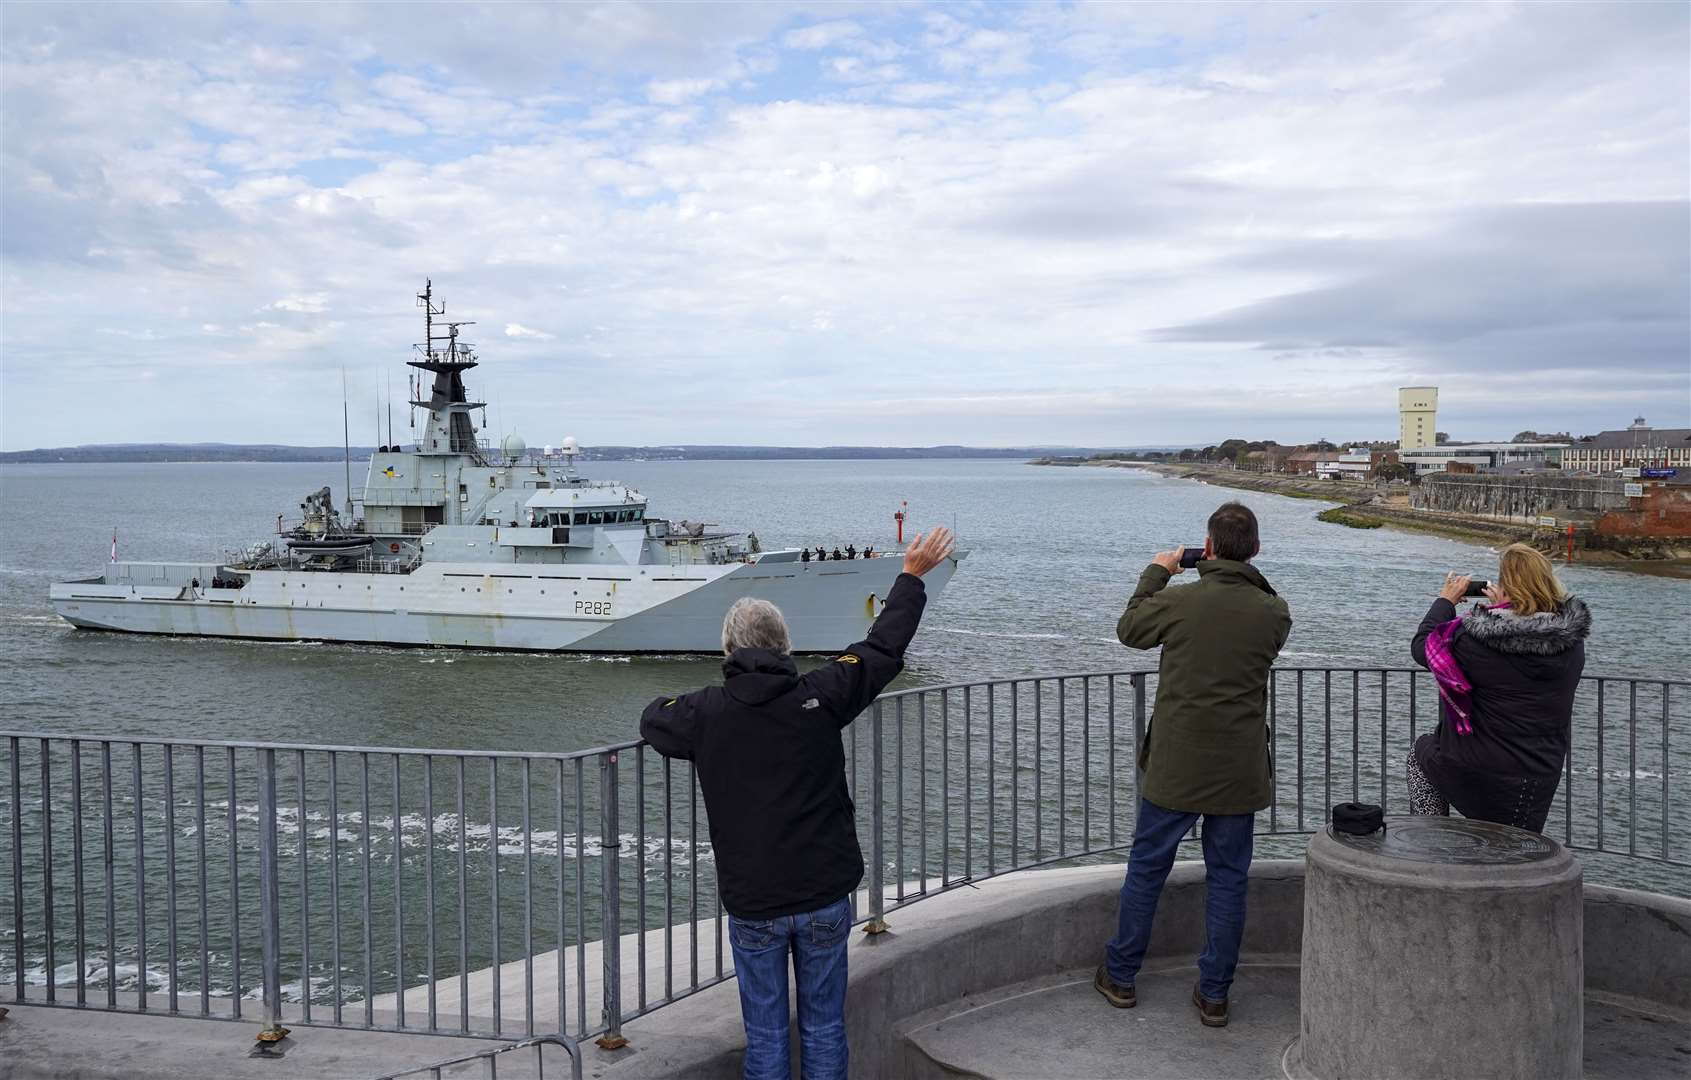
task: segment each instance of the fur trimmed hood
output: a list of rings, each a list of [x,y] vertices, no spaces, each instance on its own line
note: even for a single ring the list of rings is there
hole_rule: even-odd
[[[1578,597],[1569,596],[1557,611],[1521,616],[1508,609],[1498,610],[1480,606],[1461,618],[1463,631],[1475,640],[1499,652],[1529,656],[1555,656],[1567,651],[1589,636],[1592,618],[1587,607]]]

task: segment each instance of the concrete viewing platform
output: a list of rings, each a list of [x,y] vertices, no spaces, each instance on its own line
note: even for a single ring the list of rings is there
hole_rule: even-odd
[[[1176,865],[1163,894],[1135,1010],[1114,1010],[1091,989],[1091,977],[1114,926],[1122,865],[1029,871],[958,890],[888,916],[889,933],[853,941],[847,1011],[854,1076],[1127,1078],[1279,1078],[1287,1076],[1287,1053],[1300,1033],[1300,958],[1303,950],[1305,862],[1299,860],[1264,860],[1252,866],[1242,966],[1232,995],[1229,1027],[1203,1028],[1190,1001],[1203,934],[1203,866],[1189,861]],[[1691,1061],[1691,901],[1589,884],[1583,888],[1584,1076],[1639,1079],[1682,1075]],[[742,1040],[733,986],[723,986],[626,1025],[631,1045],[604,1075],[615,1077],[737,1077]],[[1414,1026],[1419,1017],[1388,1012],[1377,1017],[1380,1025]],[[1380,956],[1374,968],[1386,982],[1396,961]],[[1448,1076],[1475,1076],[1452,1059]],[[1517,1034],[1499,1027],[1493,1037],[1504,1042]],[[1439,1045],[1440,1032],[1427,1029],[1426,1041]]]
[[[978,1077],[1279,1078],[1287,1075],[1287,1053],[1299,1035],[1306,868],[1303,860],[1263,860],[1253,867],[1242,965],[1232,994],[1231,1024],[1222,1030],[1201,1027],[1189,1000],[1203,931],[1203,866],[1184,861],[1170,874],[1134,1010],[1110,1008],[1089,985],[1104,942],[1113,930],[1122,864],[1026,871],[951,891],[888,915],[888,933],[852,937],[847,1015],[854,1077]],[[496,1046],[489,1040],[295,1026],[286,1057],[272,1062],[247,1058],[257,1024],[19,1006],[0,1022],[0,1079],[121,1077],[125,1080],[363,1080]],[[1682,1076],[1691,1064],[1691,901],[1587,884],[1583,889],[1583,1075],[1594,1080]],[[729,981],[626,1023],[629,1047],[609,1052],[584,1045],[585,1076],[738,1078],[743,1047],[736,987]],[[501,1078],[536,1076],[532,1057],[514,1056],[498,1065]],[[560,1051],[547,1058],[545,1076],[569,1075]],[[486,1076],[478,1064],[445,1071],[449,1079]],[[1377,1023],[1412,1028],[1418,1016],[1386,1014]],[[1437,1045],[1442,1033],[1429,1027],[1424,1039]],[[1469,1075],[1453,1060],[1450,1075]],[[472,999],[487,983],[473,980]],[[1517,1034],[1499,1027],[1500,1041]]]

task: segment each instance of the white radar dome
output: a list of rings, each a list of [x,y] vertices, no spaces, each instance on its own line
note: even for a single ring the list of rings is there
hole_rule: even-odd
[[[575,454],[579,452],[579,445],[577,439],[573,436],[567,436],[563,441],[561,447],[561,452],[565,454]]]
[[[513,433],[505,437],[501,443],[502,451],[507,460],[514,461],[522,457],[527,448],[524,440],[518,435]]]

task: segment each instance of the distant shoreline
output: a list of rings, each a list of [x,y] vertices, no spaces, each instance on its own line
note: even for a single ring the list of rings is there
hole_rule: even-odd
[[[692,444],[665,446],[600,446],[585,448],[578,460],[583,464],[604,461],[835,460],[1022,460],[1056,452],[1079,454],[1122,452],[1108,448],[994,447],[941,446],[919,447],[873,446],[833,446],[815,447]],[[116,444],[0,452],[0,464],[255,463],[302,463],[341,462],[347,451],[341,447],[302,447],[261,444]],[[378,449],[371,446],[354,446],[349,449],[354,460],[367,460]]]
[[[1216,486],[1333,502],[1341,505],[1320,515],[1323,521],[1354,528],[1386,527],[1499,546],[1516,542],[1528,543],[1556,557],[1564,550],[1564,535],[1554,530],[1467,516],[1427,513],[1371,502],[1378,493],[1373,484],[1231,470],[1212,466],[1105,460],[1093,462],[1034,462],[1062,466],[1136,468],[1170,477],[1203,482]],[[1691,542],[1670,539],[1628,541],[1624,547],[1606,548],[1576,547],[1575,563],[1679,579],[1691,579]]]
[[[1313,499],[1350,504],[1375,492],[1373,485],[1349,481],[1329,481],[1310,476],[1296,476],[1239,471],[1208,465],[1173,464],[1161,462],[1108,459],[1092,461],[1074,461],[1055,459],[1041,459],[1030,464],[1057,467],[1124,468],[1138,469],[1176,478],[1191,479],[1236,489],[1262,491],[1297,498]]]

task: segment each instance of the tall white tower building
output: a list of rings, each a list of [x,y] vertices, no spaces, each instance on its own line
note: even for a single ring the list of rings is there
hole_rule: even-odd
[[[1416,386],[1399,388],[1400,437],[1399,442],[1401,450],[1436,446],[1437,388],[1432,386]]]

